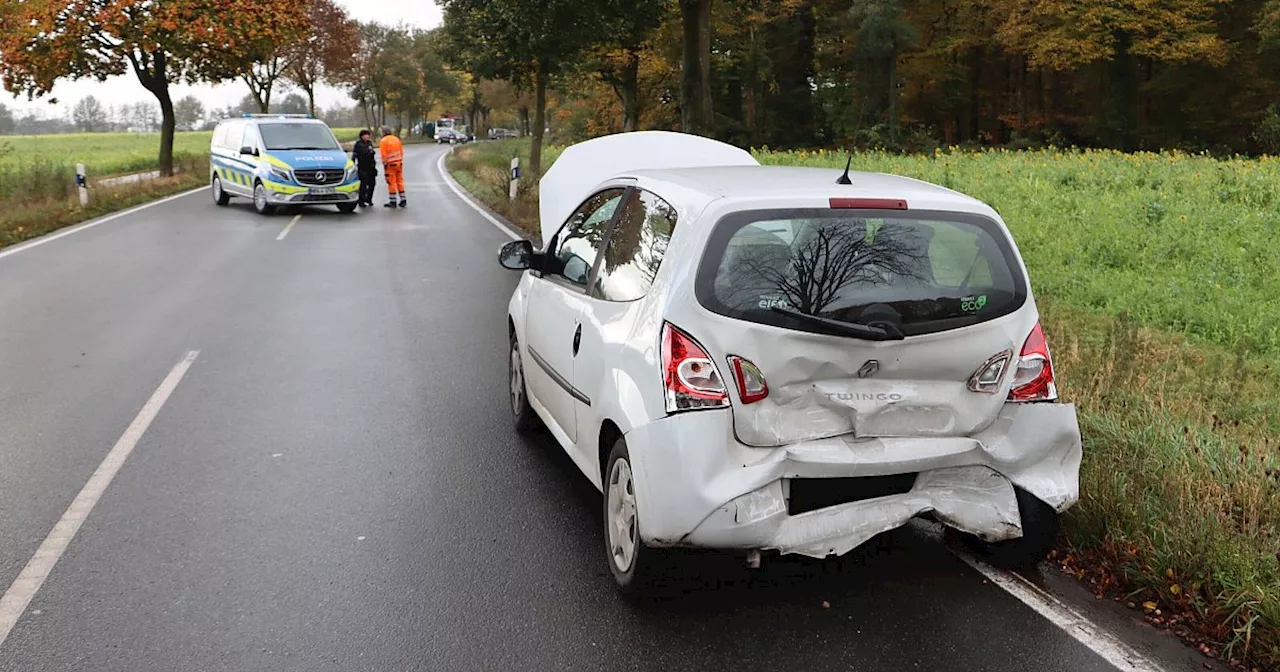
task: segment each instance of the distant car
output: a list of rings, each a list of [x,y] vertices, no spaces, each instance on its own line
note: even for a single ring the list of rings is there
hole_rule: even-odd
[[[470,136],[453,129],[438,129],[435,138],[437,144],[461,144],[470,141]]]
[[[494,128],[489,130],[489,139],[492,140],[512,138],[517,138],[519,134],[515,131],[510,129],[500,128]]]
[[[359,184],[354,163],[325,123],[305,115],[248,115],[219,122],[213,133],[210,151],[210,182],[213,199],[217,205],[226,206],[232,197],[251,198],[259,214],[270,215],[279,206],[323,204],[333,204],[343,213],[355,212],[359,198]]]
[[[541,251],[526,240],[508,242],[499,253],[502,266],[524,271],[509,303],[509,392],[515,427],[525,433],[545,427],[604,497],[604,547],[609,568],[622,593],[635,596],[665,574],[674,547],[742,550],[753,565],[763,550],[817,557],[841,555],[917,516],[928,515],[957,530],[993,564],[1025,567],[1042,559],[1055,540],[1060,513],[1077,502],[1081,439],[1074,406],[1057,402],[1054,370],[1025,267],[1006,224],[989,205],[945,188],[903,177],[855,172],[847,184],[840,170],[760,166],[748,152],[705,138],[657,131],[611,135],[567,148],[540,182]]]

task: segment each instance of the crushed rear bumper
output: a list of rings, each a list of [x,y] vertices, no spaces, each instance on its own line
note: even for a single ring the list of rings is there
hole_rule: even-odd
[[[1074,406],[1061,404],[1006,405],[990,427],[969,437],[855,439],[838,437],[767,449],[744,446],[735,439],[729,411],[701,411],[674,415],[635,429],[627,435],[636,483],[642,538],[654,545],[773,550],[819,557],[844,554],[882,532],[898,527],[922,513],[932,513],[946,524],[989,541],[1017,538],[1023,534],[1014,487],[1021,488],[1060,512],[1077,502],[1081,443]],[[813,479],[880,477],[896,474],[918,474],[901,492],[795,512],[792,489]]]

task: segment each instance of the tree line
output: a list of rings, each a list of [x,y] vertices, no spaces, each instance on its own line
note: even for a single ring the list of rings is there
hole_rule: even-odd
[[[109,132],[160,132],[162,123],[160,108],[155,102],[142,101],[112,105],[104,104],[91,94],[72,104],[63,116],[43,116],[32,109],[19,116],[0,102],[0,135],[26,135]],[[220,108],[208,106],[193,94],[174,101],[175,131],[211,131],[221,119],[260,112],[260,106],[251,94],[246,94],[238,103]],[[282,98],[275,96],[268,112],[283,114],[310,114],[314,109],[314,116],[324,120],[334,127],[350,128],[369,124],[367,117],[359,106],[336,104],[327,108],[312,107],[307,97],[297,91],[290,91]]]
[[[291,88],[315,114],[315,88],[323,82],[349,90],[365,125],[419,126],[443,111],[464,115],[479,132],[495,112],[530,133],[538,150],[546,128],[555,125],[563,140],[641,128],[684,130],[751,147],[875,146],[911,150],[945,144],[1103,146],[1128,150],[1176,147],[1231,152],[1280,152],[1280,0],[1116,0],[1104,3],[1036,0],[443,0],[444,26],[436,31],[357,23],[331,0],[67,0],[58,3],[0,0],[0,79],[14,94],[46,95],[59,78],[102,78],[131,73],[155,96],[160,118],[162,172],[170,172],[179,110],[168,89],[175,82],[243,81],[258,112],[278,110],[280,91]],[[533,151],[530,170],[540,171],[540,151]]]
[[[1086,2],[1059,0],[443,0],[450,60],[475,76],[508,79],[533,94],[539,111],[549,89],[563,97],[565,121],[586,135],[642,128],[667,128],[719,137],[742,145],[786,147],[872,145],[911,150],[944,144],[1103,146],[1129,150],[1169,148],[1239,152],[1280,152],[1280,113],[1274,105],[1280,92],[1280,6],[1279,0],[1189,0]]]

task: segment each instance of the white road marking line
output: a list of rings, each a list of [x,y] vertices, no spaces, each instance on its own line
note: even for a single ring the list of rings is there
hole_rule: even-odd
[[[277,241],[283,240],[289,232],[302,216],[301,214],[297,214],[282,231],[276,238]]]
[[[201,187],[157,200],[126,210],[84,223],[76,225],[15,245],[0,249],[0,259],[12,255],[105,223],[134,214],[142,210],[190,195],[207,189],[207,187]]]
[[[65,551],[85,520],[171,394],[183,378],[200,351],[190,351],[172,369],[121,436],[15,580],[0,599],[0,647]]]
[[[994,584],[1031,608],[1118,669],[1127,672],[1164,672],[1160,666],[1059,600],[1017,574],[995,568],[961,552],[956,552],[956,556],[980,573]]]
[[[483,208],[477,204],[456,185],[444,166],[448,152],[443,152],[438,163],[438,168],[448,187],[467,204],[500,230],[512,239],[522,239],[526,237],[522,234],[518,233],[491,215]]]

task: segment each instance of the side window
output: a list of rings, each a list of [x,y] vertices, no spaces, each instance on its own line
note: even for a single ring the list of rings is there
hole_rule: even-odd
[[[215,148],[225,148],[225,143],[227,128],[225,124],[216,127],[212,139],[212,146]]]
[[[262,150],[263,144],[258,131],[254,125],[250,124],[245,126],[241,146],[253,147]]]
[[[625,190],[620,187],[600,192],[590,198],[573,213],[566,224],[552,240],[547,253],[547,266],[544,270],[547,275],[558,276],[576,285],[585,287],[600,251],[606,228],[620,202]]]
[[[670,204],[650,192],[636,189],[625,204],[614,229],[592,292],[596,298],[612,301],[632,301],[643,297],[652,285],[664,256],[677,219],[676,211]]]

